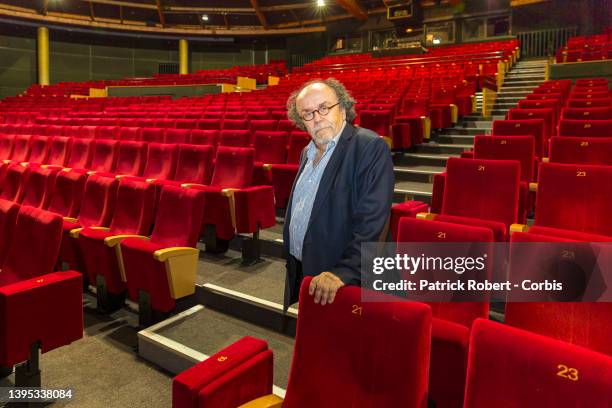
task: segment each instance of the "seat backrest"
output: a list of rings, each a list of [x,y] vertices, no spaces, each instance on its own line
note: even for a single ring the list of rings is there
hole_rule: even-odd
[[[603,235],[612,236],[612,217],[610,217],[610,204],[612,200],[612,167],[608,166],[547,163],[541,163],[539,169],[536,202],[535,225]]]
[[[167,129],[165,133],[164,143],[171,144],[179,144],[188,143],[189,141],[190,129]]]
[[[567,101],[567,106],[573,108],[578,108],[583,107],[581,108],[598,107],[607,107],[612,105],[612,98],[599,98],[595,99],[591,98],[578,99],[574,98]]]
[[[191,144],[206,145],[216,146],[218,142],[219,134],[219,130],[208,130],[194,129],[191,133],[191,137],[190,142]]]
[[[442,207],[442,214],[476,218],[502,222],[508,227],[517,220],[520,173],[520,164],[516,161],[472,159],[466,159],[451,157],[447,162],[447,170]]]
[[[287,152],[288,134],[284,131],[256,131],[254,135],[255,161],[270,164],[277,164],[286,163],[287,159]]]
[[[251,132],[248,130],[221,130],[219,138],[219,146],[240,147],[249,147],[251,142]]]
[[[11,201],[20,202],[22,198],[27,179],[31,170],[29,167],[25,167],[18,164],[9,164],[4,177],[2,189],[0,195],[0,199],[3,199]]]
[[[118,150],[116,167],[114,171],[117,174],[137,176],[141,175],[145,165],[147,149],[147,144],[143,142],[133,141],[120,141]]]
[[[563,119],[559,121],[559,136],[571,136],[594,137],[607,137],[612,136],[612,120],[581,120]]]
[[[113,172],[117,161],[117,155],[119,146],[119,142],[115,140],[96,140],[93,149],[93,155],[90,167],[90,170],[102,172]]]
[[[15,227],[17,215],[20,207],[17,203],[10,201],[0,199],[0,269],[2,268],[9,246],[13,239],[13,234]]]
[[[299,164],[300,159],[302,151],[308,144],[311,140],[310,136],[307,132],[297,131],[293,131],[290,136],[289,141],[289,145],[287,157],[287,163],[292,164]]]
[[[226,118],[223,122],[223,129],[226,130],[247,130],[249,129],[248,122],[246,119],[228,119]]]
[[[79,223],[82,227],[95,226],[108,226],[114,211],[115,207],[118,184],[118,180],[108,177],[101,176],[94,174],[87,178],[81,206],[78,217]]]
[[[362,302],[360,287],[347,286],[340,289],[331,305],[314,304],[313,297],[307,292],[312,278],[308,277],[302,282],[295,345],[286,395],[283,407],[353,407],[360,406],[383,407],[425,407],[427,403],[428,371],[431,340],[431,309],[425,304],[414,302]],[[325,381],[321,381],[324,372]]]
[[[92,157],[93,159],[94,148],[96,141],[89,139],[73,139],[72,145],[68,161],[66,164],[66,167],[71,168],[88,169],[91,165]]]
[[[47,158],[49,153],[49,144],[55,137],[39,136],[32,136],[30,139],[30,155],[28,159],[29,162],[40,164],[46,163]]]
[[[384,110],[365,110],[360,113],[359,119],[360,127],[372,130],[381,136],[390,136],[390,130],[389,128],[391,124],[392,112],[389,110],[384,111]]]
[[[521,181],[529,182],[534,181],[535,142],[534,136],[516,136],[512,137],[494,136],[487,136],[477,135],[474,141],[474,159],[488,159],[515,160],[519,161],[521,168]]]
[[[195,128],[197,121],[197,119],[177,119],[175,123],[175,127],[178,129],[187,129],[189,130]]]
[[[119,133],[119,129],[121,129],[117,126],[98,126],[97,132],[96,135],[96,139],[99,139],[114,140],[118,139]]]
[[[154,227],[151,237],[151,242],[162,244],[167,247],[180,246],[184,246],[195,247],[198,239],[204,210],[204,193],[195,189],[187,189],[169,185],[165,185],[162,190]]]
[[[583,137],[554,137],[550,139],[549,161],[554,163],[607,165],[612,167],[612,137],[597,137],[593,138]]]
[[[183,144],[179,145],[177,167],[173,180],[189,183],[209,184],[212,177],[213,163],[213,156],[214,152],[212,146],[202,145]]]
[[[97,126],[93,126],[87,125],[89,126],[82,126],[81,129],[81,136],[79,137],[86,139],[92,139],[96,138],[97,131],[98,127]]]
[[[235,147],[219,146],[216,153],[215,165],[211,185],[226,188],[244,188],[250,186],[252,181],[254,162],[254,149],[250,148],[239,148]]]
[[[542,407],[549,406],[580,407],[604,407],[609,406],[612,383],[612,357],[543,336],[484,319],[480,319],[475,322],[471,332],[468,360],[467,379],[464,408],[507,407]]]
[[[62,232],[62,216],[43,210],[22,205],[18,214],[12,241],[7,253],[0,277],[0,287],[9,284],[44,275],[53,272],[59,254]]]
[[[23,162],[28,160],[30,152],[30,142],[31,136],[27,135],[16,135],[14,139],[13,145],[13,149],[11,159],[16,162]]]
[[[81,172],[71,171],[60,171],[57,175],[47,209],[49,211],[57,213],[64,217],[69,217],[76,218],[79,212],[84,191],[87,175]]]
[[[51,136],[63,136],[64,134],[65,126],[61,125],[48,125],[46,129],[46,135]]]
[[[512,120],[521,119],[544,119],[544,125],[543,129],[544,139],[546,141],[554,134],[555,126],[555,116],[553,108],[531,109],[511,108],[508,112],[507,118]]]
[[[155,127],[168,128],[174,128],[175,123],[175,119],[169,118],[160,118],[155,121]]]
[[[278,131],[282,131],[291,132],[297,129],[293,121],[291,120],[285,119],[281,119],[278,121],[278,125],[277,129]],[[286,118],[286,111],[284,114]]]
[[[612,119],[612,107],[596,107],[594,108],[564,108],[562,111],[562,119],[587,120],[608,120]]]
[[[119,131],[118,138],[119,140],[124,141],[137,141],[141,140],[141,128],[139,127],[121,127]]]
[[[143,141],[151,143],[164,143],[164,135],[165,129],[158,127],[146,127],[142,129],[141,137]]]
[[[492,134],[496,136],[521,136],[530,135],[534,137],[535,141],[535,154],[539,157],[545,156],[544,119],[526,119],[524,120],[497,120],[493,122]]]
[[[53,192],[57,171],[39,167],[31,169],[26,183],[23,188],[23,195],[20,204],[38,208],[46,209],[49,200]]]
[[[72,139],[67,137],[54,137],[50,143],[49,149],[49,153],[45,162],[47,164],[51,165],[62,166],[66,165],[72,145]]]
[[[163,180],[172,179],[175,174],[178,148],[176,145],[172,145],[156,143],[150,143],[148,147],[146,164],[142,175],[146,178],[162,179]]]
[[[77,138],[81,137],[81,126],[66,126],[64,133],[64,136]]]
[[[115,209],[110,226],[110,230],[114,235],[125,234],[131,234],[148,235],[150,227],[153,221],[155,198],[155,186],[151,183],[128,178],[122,178],[119,183],[117,194],[117,199]]]
[[[10,159],[12,153],[15,136],[8,134],[0,134],[0,160]]]
[[[277,127],[277,120],[269,119],[253,119],[255,120],[250,120],[249,125],[249,129],[253,132],[260,130],[267,131],[275,131]]]
[[[197,123],[197,127],[198,129],[211,130],[220,130],[221,128],[221,120],[219,119],[200,119]]]

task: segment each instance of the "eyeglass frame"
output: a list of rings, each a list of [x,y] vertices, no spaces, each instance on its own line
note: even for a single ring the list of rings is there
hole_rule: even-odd
[[[306,121],[310,121],[314,120],[315,116],[315,113],[317,113],[321,116],[326,116],[330,113],[331,109],[332,109],[340,104],[340,101],[335,104],[331,106],[327,107],[328,106],[322,106],[318,109],[305,113],[304,116],[300,116],[302,120]],[[306,115],[312,115],[311,119],[306,119]],[[321,110],[327,109],[327,113],[322,113]]]

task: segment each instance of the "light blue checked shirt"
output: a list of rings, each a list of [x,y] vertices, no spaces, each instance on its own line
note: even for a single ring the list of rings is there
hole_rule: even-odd
[[[291,216],[289,228],[290,246],[290,254],[300,261],[302,260],[302,255],[303,243],[310,219],[313,206],[322,176],[338,142],[340,136],[346,125],[345,121],[340,131],[327,145],[326,149],[321,158],[318,164],[314,167],[314,161],[316,154],[316,144],[311,140],[307,147],[306,153],[307,161],[303,170],[295,186],[293,194]]]

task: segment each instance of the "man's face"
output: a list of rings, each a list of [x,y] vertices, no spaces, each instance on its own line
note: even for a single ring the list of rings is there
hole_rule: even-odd
[[[345,110],[338,105],[329,110],[328,114],[324,116],[317,112],[314,113],[314,118],[309,121],[303,120],[304,125],[318,147],[322,147],[328,144],[340,130],[346,117]],[[322,83],[315,83],[304,88],[298,95],[296,99],[296,105],[298,113],[302,118],[309,112],[312,112],[323,107],[330,107],[338,103],[338,99],[333,89]]]

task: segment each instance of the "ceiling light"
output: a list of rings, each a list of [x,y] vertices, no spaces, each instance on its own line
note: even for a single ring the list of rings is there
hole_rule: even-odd
[[[325,1],[323,0],[317,0],[317,6],[320,7],[324,7],[325,5]]]
[[[201,17],[203,21],[208,21],[209,19],[208,15],[204,14],[201,16]]]
[[[414,30],[411,28],[406,28],[405,32],[408,33],[410,33]]]
[[[433,44],[437,44],[436,45],[441,43],[441,39],[437,38],[434,38],[433,40]]]

